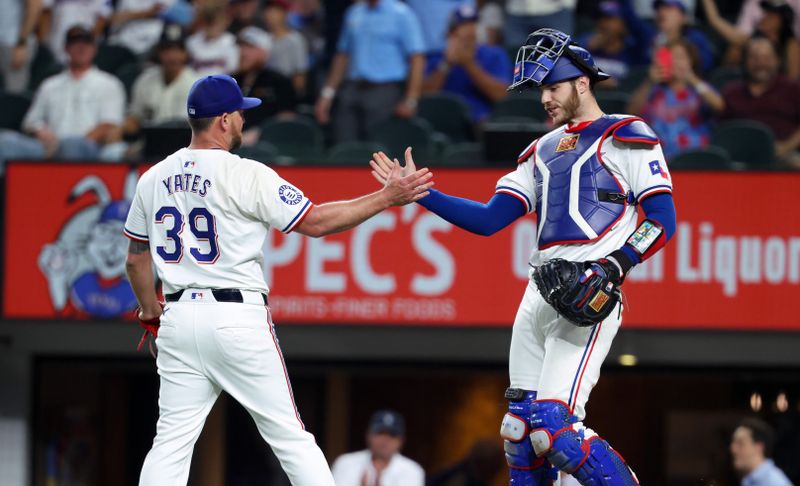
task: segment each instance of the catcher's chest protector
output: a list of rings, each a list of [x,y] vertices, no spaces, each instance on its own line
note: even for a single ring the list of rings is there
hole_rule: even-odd
[[[538,246],[540,250],[559,244],[588,242],[596,239],[617,222],[624,212],[628,195],[620,184],[604,166],[598,155],[598,147],[614,129],[632,119],[631,117],[605,115],[581,130],[571,134],[562,129],[551,132],[538,141],[535,156],[534,176],[536,183],[536,211],[538,215]]]

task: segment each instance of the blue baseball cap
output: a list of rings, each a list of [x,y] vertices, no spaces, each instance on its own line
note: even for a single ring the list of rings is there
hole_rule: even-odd
[[[653,6],[656,10],[662,6],[668,6],[677,7],[685,13],[687,12],[687,7],[685,3],[681,0],[654,0]]]
[[[466,5],[462,5],[452,12],[449,21],[449,30],[452,30],[465,23],[472,22],[477,22],[479,17],[477,11],[473,6],[465,4]]]
[[[622,17],[622,7],[618,2],[614,1],[603,1],[599,3],[597,10],[600,16],[609,17]]]
[[[374,413],[370,419],[368,431],[375,434],[384,433],[397,437],[401,437],[405,435],[405,421],[402,415],[395,411],[391,410],[379,410]]]
[[[231,113],[243,109],[253,108],[262,104],[259,98],[244,97],[236,81],[230,76],[223,74],[217,74],[204,77],[196,81],[191,88],[188,96],[187,105],[188,114],[190,118],[208,118],[218,116],[224,113]]]

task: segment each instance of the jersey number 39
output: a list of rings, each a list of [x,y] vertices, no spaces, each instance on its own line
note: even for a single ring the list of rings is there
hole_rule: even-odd
[[[200,247],[190,247],[189,252],[193,259],[200,264],[213,264],[219,256],[215,218],[206,208],[200,207],[192,209],[188,216],[189,229],[197,240],[206,242],[209,249],[205,252]],[[181,236],[184,229],[184,215],[174,206],[163,206],[155,213],[155,224],[171,224],[167,229],[166,234],[167,240],[172,240],[172,251],[168,251],[167,246],[156,246],[156,253],[167,263],[179,263],[183,256],[183,242]]]

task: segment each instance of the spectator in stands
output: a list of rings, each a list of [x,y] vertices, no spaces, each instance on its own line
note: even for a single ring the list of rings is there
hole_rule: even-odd
[[[265,24],[272,37],[273,47],[267,66],[290,78],[297,92],[301,94],[305,92],[307,74],[309,67],[309,51],[305,39],[301,34],[290,27],[288,23],[288,13],[291,7],[288,0],[268,0],[264,13]]]
[[[493,103],[505,98],[507,94],[507,86],[511,83],[512,65],[505,50],[499,47],[477,44],[477,28],[478,14],[474,7],[462,6],[453,12],[449,26],[446,48],[443,53],[429,54],[427,61],[426,77],[423,83],[423,92],[429,93],[442,92],[451,93],[463,98],[470,108],[473,120],[479,123],[489,115]]]
[[[711,114],[723,111],[725,104],[723,99],[710,84],[701,79],[697,72],[699,62],[694,46],[686,40],[679,40],[668,46],[663,55],[657,55],[650,67],[649,76],[632,95],[627,112],[640,114],[650,124],[661,140],[665,155],[669,157],[687,149],[706,146],[709,142]]]
[[[369,422],[366,439],[368,448],[361,451],[345,454],[336,459],[331,468],[336,486],[424,486],[424,471],[419,464],[400,453],[405,437],[405,420],[399,413],[389,410],[382,410],[374,413]]]
[[[70,159],[93,159],[118,160],[124,152],[124,145],[120,141],[125,102],[125,92],[122,83],[115,77],[96,68],[92,63],[97,50],[93,33],[84,27],[76,26],[67,30],[65,46],[68,56],[68,66],[64,71],[45,80],[38,90],[22,124],[23,129],[29,136],[7,130],[0,132],[0,164],[14,158],[37,159],[51,157]]]
[[[157,65],[147,68],[135,81],[132,91],[132,98],[123,128],[125,138],[135,138],[143,125],[152,125],[187,118],[186,101],[190,88],[199,76],[188,64],[188,55],[185,43],[185,35],[180,25],[172,24],[165,27],[156,48]]]
[[[243,29],[250,26],[257,26],[259,21],[258,16],[260,4],[260,0],[231,0],[229,6],[231,22],[227,30],[236,36]]]
[[[449,31],[449,23],[453,13],[462,6],[476,7],[476,0],[406,0],[406,2],[416,15],[421,26],[427,57],[438,56],[444,51]]]
[[[255,108],[245,111],[245,129],[242,139],[242,145],[247,146],[255,144],[258,140],[260,133],[259,125],[267,119],[276,116],[284,117],[293,115],[296,109],[297,97],[291,80],[280,73],[267,67],[272,45],[270,35],[262,29],[250,25],[240,32],[238,38],[240,55],[239,70],[234,76],[245,96],[258,98],[262,100],[262,104]]]
[[[596,64],[604,71],[612,75],[611,79],[597,85],[600,88],[617,88],[618,82],[626,77],[631,66],[646,65],[649,60],[649,45],[650,39],[647,34],[647,30],[642,28],[638,19],[633,22],[632,28],[628,28],[626,19],[635,16],[628,3],[624,5],[616,1],[603,1],[598,4],[595,29],[578,37],[577,43],[591,52]]]
[[[710,24],[730,45],[728,56],[728,62],[732,64],[738,64],[741,58],[741,49],[750,37],[753,30],[756,34],[766,37],[778,47],[779,55],[783,62],[784,71],[791,79],[800,79],[800,46],[794,33],[793,28],[794,13],[791,7],[782,0],[766,1],[762,0],[760,3],[763,14],[750,32],[739,28],[726,20],[720,15],[714,0],[703,0],[706,15]]]
[[[689,26],[689,18],[684,0],[654,0],[654,6],[656,13],[655,21],[656,29],[651,38],[651,44],[656,48],[672,45],[684,38],[695,47],[699,61],[698,72],[706,72],[714,66],[713,51],[711,45],[703,32],[699,30]]]
[[[229,18],[227,14],[225,5],[216,2],[202,4],[198,13],[201,26],[200,30],[188,38],[186,45],[191,59],[191,67],[201,76],[222,73],[229,74],[235,72],[238,67],[238,49],[235,36],[226,30],[229,23]]]
[[[146,56],[158,41],[163,29],[164,24],[160,17],[160,13],[172,5],[175,0],[118,0],[110,22],[110,42],[126,47],[139,56]]]
[[[744,0],[740,10],[736,25],[739,30],[746,32],[749,36],[755,33],[757,25],[765,14],[765,11],[761,4],[764,0]],[[800,38],[800,0],[786,0],[786,4],[792,9],[794,20],[792,29],[794,33],[795,38]]]
[[[786,476],[775,464],[771,458],[775,439],[773,429],[765,422],[756,418],[750,418],[741,421],[733,433],[730,448],[734,468],[742,477],[741,486],[792,486],[791,482]]]
[[[67,63],[67,54],[65,50],[64,40],[68,30],[75,25],[79,25],[91,31],[95,38],[100,38],[112,13],[111,2],[107,0],[42,0],[42,5],[44,9],[42,13],[42,36],[48,39],[48,46],[58,62],[62,64]]]
[[[288,13],[287,21],[290,27],[300,33],[304,38],[309,50],[309,66],[313,66],[319,61],[323,54],[325,49],[325,40],[324,33],[325,25],[324,12],[320,0],[294,0],[294,9]]]
[[[365,139],[367,129],[391,117],[393,112],[400,117],[409,118],[415,115],[424,72],[424,45],[419,24],[415,16],[408,6],[398,0],[369,0],[354,4],[347,9],[344,23],[337,47],[337,53],[332,63],[328,78],[315,107],[316,119],[322,123],[329,123],[332,102],[341,83],[342,85],[333,127],[334,139],[338,142],[356,139]]]
[[[542,28],[553,28],[571,35],[574,34],[574,19],[577,0],[505,0],[506,14],[504,33],[504,45],[509,49],[515,50],[526,41],[528,35],[535,30]]]
[[[780,73],[780,60],[775,45],[765,37],[755,36],[744,45],[744,80],[728,84],[722,89],[725,100],[725,110],[722,115],[722,120],[745,119],[755,120],[765,124],[773,131],[776,141],[775,149],[777,157],[790,167],[800,169],[800,92],[800,82],[788,78]]]
[[[38,23],[41,12],[41,0],[0,0],[0,12],[4,12],[0,19],[0,72],[5,84],[5,91],[12,93],[21,93],[27,90],[30,76],[30,67],[37,43],[33,32]]]
[[[484,44],[502,46],[502,34],[504,22],[504,11],[501,5],[494,0],[478,0],[478,12],[479,17],[478,24],[478,39],[479,43]]]

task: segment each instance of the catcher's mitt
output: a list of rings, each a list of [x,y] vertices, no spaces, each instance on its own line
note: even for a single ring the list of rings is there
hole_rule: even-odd
[[[551,259],[533,270],[533,279],[539,291],[547,302],[555,308],[558,313],[579,327],[588,327],[604,320],[614,309],[621,298],[619,287],[622,279],[618,267],[606,259],[596,261],[576,262],[560,259]]]

